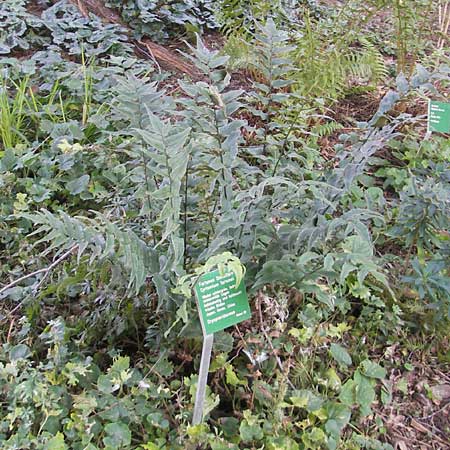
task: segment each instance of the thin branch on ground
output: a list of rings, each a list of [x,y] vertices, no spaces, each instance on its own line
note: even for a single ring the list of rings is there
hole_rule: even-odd
[[[21,277],[13,281],[0,289],[0,295],[15,286],[26,280],[35,276],[39,274],[44,273],[44,275],[34,290],[37,291],[43,283],[49,274],[55,267],[69,256],[79,245],[75,245],[50,264],[48,267],[40,269],[28,274]]]
[[[424,416],[417,419],[419,420],[426,420],[431,418],[437,415],[442,412],[447,408],[450,407],[450,402],[448,403],[447,403],[442,407],[434,412],[426,416]]]

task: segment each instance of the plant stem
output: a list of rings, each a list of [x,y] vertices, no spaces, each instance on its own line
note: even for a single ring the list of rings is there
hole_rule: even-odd
[[[184,210],[183,212],[184,216],[184,246],[183,265],[183,269],[186,270],[187,264],[187,260],[188,238],[188,193],[189,171],[189,158],[186,168],[185,178],[184,201],[184,206],[183,204]]]

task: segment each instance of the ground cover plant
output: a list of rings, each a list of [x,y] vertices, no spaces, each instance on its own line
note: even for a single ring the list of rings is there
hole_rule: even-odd
[[[450,449],[450,332],[450,135],[427,131],[427,99],[448,101],[450,74],[448,47],[449,4],[444,1],[251,1],[99,2],[95,0],[16,0],[0,4],[0,445],[6,449],[349,449]],[[216,334],[210,368],[203,424],[191,426],[203,336],[191,287],[200,273],[226,265],[244,276],[253,318]]]

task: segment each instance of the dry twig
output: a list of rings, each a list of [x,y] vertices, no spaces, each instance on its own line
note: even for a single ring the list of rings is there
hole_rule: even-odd
[[[47,267],[40,269],[28,274],[21,277],[11,282],[2,288],[0,290],[0,295],[25,280],[33,277],[42,273],[44,274],[38,284],[33,291],[36,292],[41,286],[47,277],[54,268],[63,261],[77,249],[78,245],[75,245],[72,247],[59,257],[55,260]],[[21,302],[9,313],[12,314],[20,307],[23,302]]]

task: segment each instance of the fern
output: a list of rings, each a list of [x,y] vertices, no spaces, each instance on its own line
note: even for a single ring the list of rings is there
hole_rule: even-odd
[[[131,230],[122,230],[115,224],[107,220],[99,214],[95,219],[81,216],[72,217],[62,211],[57,215],[45,210],[31,214],[24,213],[23,216],[39,227],[29,236],[45,234],[33,245],[37,246],[43,243],[50,244],[43,253],[44,255],[54,251],[58,254],[76,246],[79,260],[83,254],[89,253],[91,265],[96,261],[112,260],[120,264],[129,275],[129,282],[128,289],[132,289],[137,293],[144,284],[148,273],[150,253],[153,251]]]
[[[335,99],[344,95],[352,84],[365,85],[369,83],[377,83],[387,75],[387,69],[381,54],[372,43],[363,38],[359,39],[359,48],[354,45],[349,36],[339,36],[330,41],[329,37],[330,29],[320,20],[315,22],[306,14],[303,34],[295,39],[296,47],[292,55],[299,70],[292,75],[295,80],[295,89],[302,95],[309,97],[322,97],[330,99]]]
[[[262,20],[268,16],[272,8],[271,3],[266,0],[252,0],[248,1],[238,0],[222,0],[218,2],[217,18],[221,26],[221,32],[226,36],[231,36],[239,33],[242,37],[249,38],[254,31],[255,23]]]
[[[311,134],[319,137],[323,137],[328,136],[343,128],[343,125],[333,120],[323,123],[319,123],[314,126],[311,130]]]
[[[388,67],[387,67],[383,57],[375,45],[366,39],[360,39],[361,49],[352,53],[347,56],[349,63],[346,74],[348,85],[370,83],[371,85],[375,85],[388,76]]]
[[[355,41],[350,40],[350,36],[337,36],[330,41],[329,37],[331,32],[325,20],[313,20],[307,12],[304,17],[303,32],[292,39],[285,40],[286,45],[292,43],[291,59],[292,70],[289,76],[293,83],[293,90],[299,95],[307,98],[309,102],[318,97],[329,99],[336,99],[355,89],[355,85],[364,89],[369,89],[388,75],[388,69],[382,56],[378,49],[367,39],[360,37]],[[228,66],[231,70],[242,69],[248,69],[255,79],[261,79],[258,70],[264,64],[259,47],[261,42],[258,37],[261,33],[257,19],[253,25],[255,31],[251,33],[252,38],[244,33],[231,33],[222,51],[230,57]]]
[[[228,70],[233,71],[240,69],[250,70],[253,62],[252,58],[255,58],[255,52],[250,38],[237,32],[229,35],[221,52],[229,57],[227,64]]]

